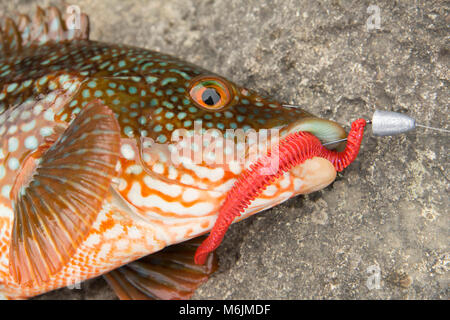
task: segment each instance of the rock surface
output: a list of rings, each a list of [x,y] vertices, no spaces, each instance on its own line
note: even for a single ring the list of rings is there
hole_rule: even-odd
[[[91,18],[91,39],[109,42],[120,42],[173,54],[279,100],[297,104],[318,115],[346,124],[358,117],[370,118],[375,108],[404,112],[416,118],[419,123],[449,128],[450,49],[448,45],[449,3],[439,0],[408,1],[312,0],[299,1],[289,0],[236,0],[220,1],[208,0],[96,1],[82,0],[76,2]],[[220,271],[195,294],[194,299],[449,299],[449,252],[449,135],[420,130],[403,136],[379,138],[371,137],[369,130],[358,158],[332,185],[320,192],[296,198],[231,227],[219,251],[221,262]],[[80,290],[63,289],[38,297],[44,299],[107,299],[115,296],[101,278],[82,283]],[[34,12],[36,3],[45,6],[51,3],[63,7],[59,1],[0,0],[1,13]],[[380,23],[377,29],[376,8],[368,9],[372,3],[379,7]]]

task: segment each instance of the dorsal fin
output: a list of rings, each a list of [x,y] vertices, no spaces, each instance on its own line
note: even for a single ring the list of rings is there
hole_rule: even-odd
[[[36,14],[32,20],[26,15],[21,14],[16,22],[10,18],[6,18],[0,29],[0,55],[7,56],[15,55],[20,52],[25,48],[30,48],[52,42],[57,42],[75,40],[87,40],[89,36],[89,20],[87,15],[81,12],[78,6],[73,5],[67,7],[63,16],[57,7],[49,7],[45,10],[37,6]]]

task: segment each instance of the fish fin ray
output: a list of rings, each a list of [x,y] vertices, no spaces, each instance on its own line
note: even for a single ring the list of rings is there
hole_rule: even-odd
[[[194,255],[197,248],[205,237],[202,236],[189,241],[167,247],[159,252],[149,255],[104,275],[104,277],[114,291],[121,300],[152,300],[157,299],[168,300],[189,299],[200,285],[207,281],[210,276],[218,269],[218,260],[216,254],[211,254],[208,258],[207,263],[203,266],[199,266],[194,263]]]
[[[50,148],[42,156],[28,184],[15,187],[12,193],[15,214],[10,249],[10,272],[15,281],[25,286],[42,284],[49,280],[51,276],[59,271],[71,258],[79,246],[88,234],[110,189],[99,186],[109,186],[116,174],[115,166],[119,160],[120,146],[120,129],[112,111],[98,100],[91,103],[79,114]],[[105,163],[102,174],[84,170],[83,165],[96,160],[100,157]],[[78,154],[74,154],[70,157],[64,157],[65,149],[76,144],[80,150],[89,150]],[[62,166],[73,164],[81,166],[78,175],[77,170],[55,170],[55,162]],[[108,129],[107,137],[100,139],[95,135],[84,134],[100,128]],[[43,173],[58,171],[61,180],[46,179]],[[107,157],[103,154],[95,151],[106,148],[111,152]],[[66,188],[64,181],[71,184]],[[76,201],[72,199],[82,199],[85,201]],[[108,115],[100,118],[99,115]]]

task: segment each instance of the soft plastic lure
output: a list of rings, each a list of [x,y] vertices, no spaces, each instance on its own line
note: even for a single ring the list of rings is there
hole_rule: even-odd
[[[196,263],[201,264],[205,263],[209,253],[216,249],[222,240],[228,228],[236,217],[243,213],[250,204],[265,188],[271,184],[284,173],[288,171],[293,167],[303,163],[307,160],[316,157],[322,157],[330,161],[333,165],[336,171],[341,171],[356,159],[360,148],[366,123],[365,119],[357,119],[353,124],[347,140],[347,144],[344,151],[338,152],[329,150],[322,146],[321,142],[313,135],[307,132],[300,131],[289,135],[277,145],[265,156],[264,156],[251,166],[249,170],[243,173],[227,194],[226,200],[220,209],[218,218],[209,236],[198,249],[195,256]],[[277,166],[273,167],[274,162]]]
[[[72,29],[73,17],[63,17],[56,8],[39,9],[33,21],[23,14],[17,21],[6,19],[0,34],[0,296],[8,298],[29,297],[104,274],[107,280],[122,299],[166,299],[187,298],[217,267],[216,256],[207,254],[217,247],[230,224],[278,204],[294,196],[322,189],[335,179],[336,173],[351,163],[357,155],[365,123],[362,119],[354,122],[346,146],[333,144],[340,152],[327,149],[321,145],[347,137],[344,129],[334,122],[317,118],[299,108],[287,107],[271,98],[266,98],[203,69],[165,54],[123,45],[107,44],[88,40],[88,17],[82,14],[78,19],[78,28]],[[248,135],[266,130],[277,135],[259,136],[256,142]],[[268,150],[258,154],[252,147],[266,144]],[[209,239],[202,245],[200,236],[212,230]],[[196,261],[206,265],[194,264],[194,253],[198,248]],[[242,157],[228,157],[241,150]],[[179,147],[188,153],[174,153]],[[196,140],[199,135],[209,140]]]

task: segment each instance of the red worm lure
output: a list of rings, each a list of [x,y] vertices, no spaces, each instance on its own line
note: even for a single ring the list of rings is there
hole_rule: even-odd
[[[226,232],[234,219],[244,212],[249,205],[264,189],[285,172],[309,159],[316,157],[321,157],[330,161],[338,172],[344,169],[356,159],[359,151],[363,136],[366,120],[362,119],[358,119],[352,123],[345,150],[341,152],[338,152],[327,149],[322,145],[319,139],[310,133],[302,131],[290,134],[277,145],[265,156],[261,158],[246,171],[239,178],[228,193],[224,203],[220,208],[218,217],[209,235],[199,247],[195,253],[195,264],[204,264],[210,252],[214,251],[221,243]],[[274,162],[279,166],[274,168]]]

